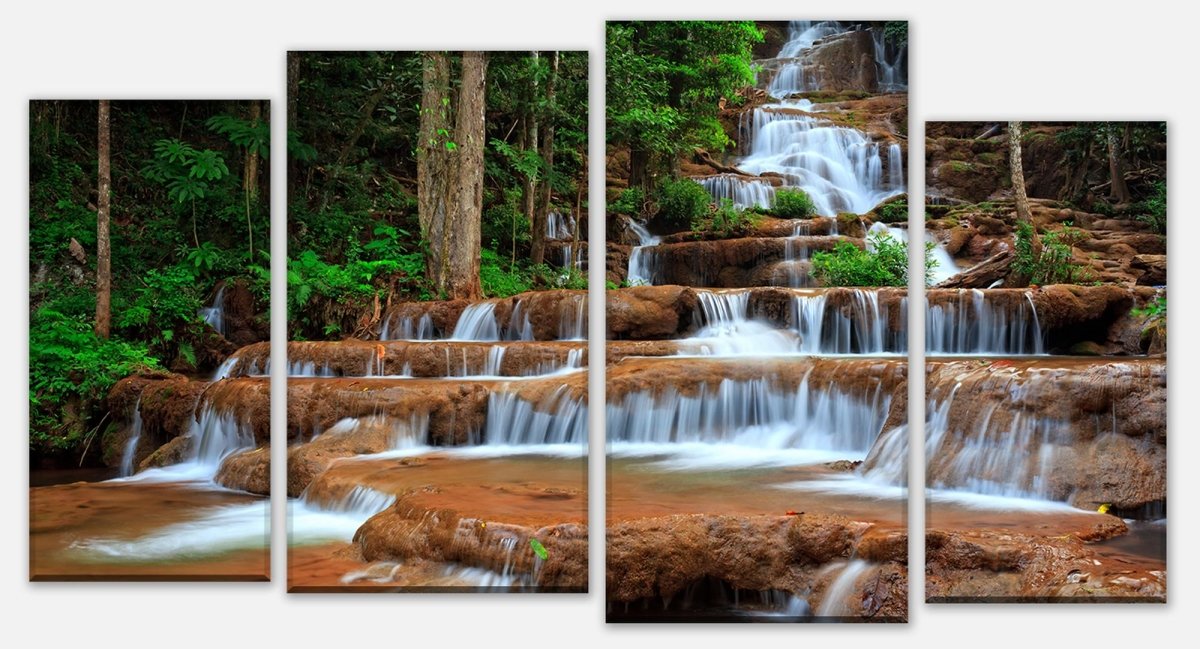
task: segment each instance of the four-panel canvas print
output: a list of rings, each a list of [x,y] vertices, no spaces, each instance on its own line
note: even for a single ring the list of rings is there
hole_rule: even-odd
[[[284,419],[276,422],[286,511],[288,592],[603,592],[608,622],[907,622],[910,570],[924,570],[924,602],[1166,602],[1166,126],[1165,122],[925,121],[924,160],[909,161],[909,35],[906,21],[785,21],[609,21],[605,26],[604,159],[588,159],[589,53],[581,51],[290,51],[284,115],[267,100],[32,100],[29,105],[29,575],[31,580],[270,580],[271,375],[286,374]],[[588,492],[590,359],[603,371],[604,493]],[[286,260],[270,256],[269,165],[286,166]],[[271,264],[287,278],[284,365],[271,364]],[[589,295],[603,304],[602,360],[589,357]],[[271,118],[286,120],[286,159],[270,160]],[[924,455],[924,489],[909,493],[910,442]],[[589,583],[589,538],[603,545],[603,584]],[[589,537],[589,498],[603,499],[604,531]],[[924,389],[924,422],[910,421],[909,395]],[[603,239],[587,238],[590,201],[603,219]],[[909,530],[909,501],[925,508],[925,530]],[[592,166],[603,167],[604,196],[587,193]],[[909,532],[924,535],[925,557],[909,557]],[[924,196],[908,196],[910,173],[924,173]]]

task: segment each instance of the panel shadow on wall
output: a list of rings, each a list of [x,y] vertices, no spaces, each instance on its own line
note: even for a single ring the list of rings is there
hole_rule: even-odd
[[[1022,601],[1163,602],[1166,594],[1166,127],[1164,122],[931,122],[926,124],[926,229],[935,245],[935,286],[927,291],[926,320],[927,601],[936,602]]]
[[[289,283],[288,404],[289,590],[296,591],[411,591],[582,592],[587,590],[587,317],[586,250],[587,52],[291,52],[288,59],[289,161]]]
[[[608,442],[607,617],[610,622],[701,621],[903,621],[907,619],[906,427],[907,272],[904,156],[907,130],[907,22],[673,22],[610,22],[607,26],[607,437]]]
[[[53,101],[30,103],[30,578],[34,580],[267,580],[269,575],[269,385],[258,369],[238,360],[269,348],[269,175],[268,164],[270,105],[268,101]]]

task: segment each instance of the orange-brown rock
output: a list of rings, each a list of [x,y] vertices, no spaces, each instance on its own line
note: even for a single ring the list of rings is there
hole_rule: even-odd
[[[1073,534],[1050,537],[1003,531],[981,530],[928,530],[926,534],[926,599],[932,602],[979,600],[985,598],[991,601],[1165,601],[1166,573],[1160,566],[1139,566],[1128,561],[1118,562],[1109,558],[1088,542],[1122,533],[1125,526],[1116,517],[1108,517],[1112,529],[1098,531],[1094,537],[1085,539]]]
[[[636,340],[650,340],[676,337],[691,326],[693,313],[697,303],[696,292],[687,286],[640,286],[607,291],[606,312],[607,338],[611,340],[631,339]]]

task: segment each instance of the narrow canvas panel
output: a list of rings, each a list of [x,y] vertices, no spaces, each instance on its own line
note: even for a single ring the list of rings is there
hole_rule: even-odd
[[[288,406],[289,588],[293,591],[583,592],[587,590],[587,296],[586,265],[588,60],[586,52],[292,52],[289,56],[289,287]]]
[[[610,622],[701,621],[905,621],[907,617],[907,263],[905,159],[907,126],[907,22],[760,22],[638,21],[607,24],[607,424],[607,615]]]
[[[76,101],[31,101],[30,105],[30,577],[34,580],[266,580],[269,576],[269,383],[260,368],[238,360],[269,350],[269,101]]]
[[[933,283],[926,300],[926,600],[933,602],[1079,601],[1098,602],[1164,602],[1166,591],[1166,128],[1164,122],[927,122],[925,224]]]

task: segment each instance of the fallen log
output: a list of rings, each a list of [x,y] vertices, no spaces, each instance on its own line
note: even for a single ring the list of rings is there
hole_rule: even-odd
[[[984,260],[975,266],[943,281],[932,288],[988,288],[997,282],[1005,279],[1010,273],[1010,267],[1013,261],[1013,254],[1011,250],[1006,250]]]

